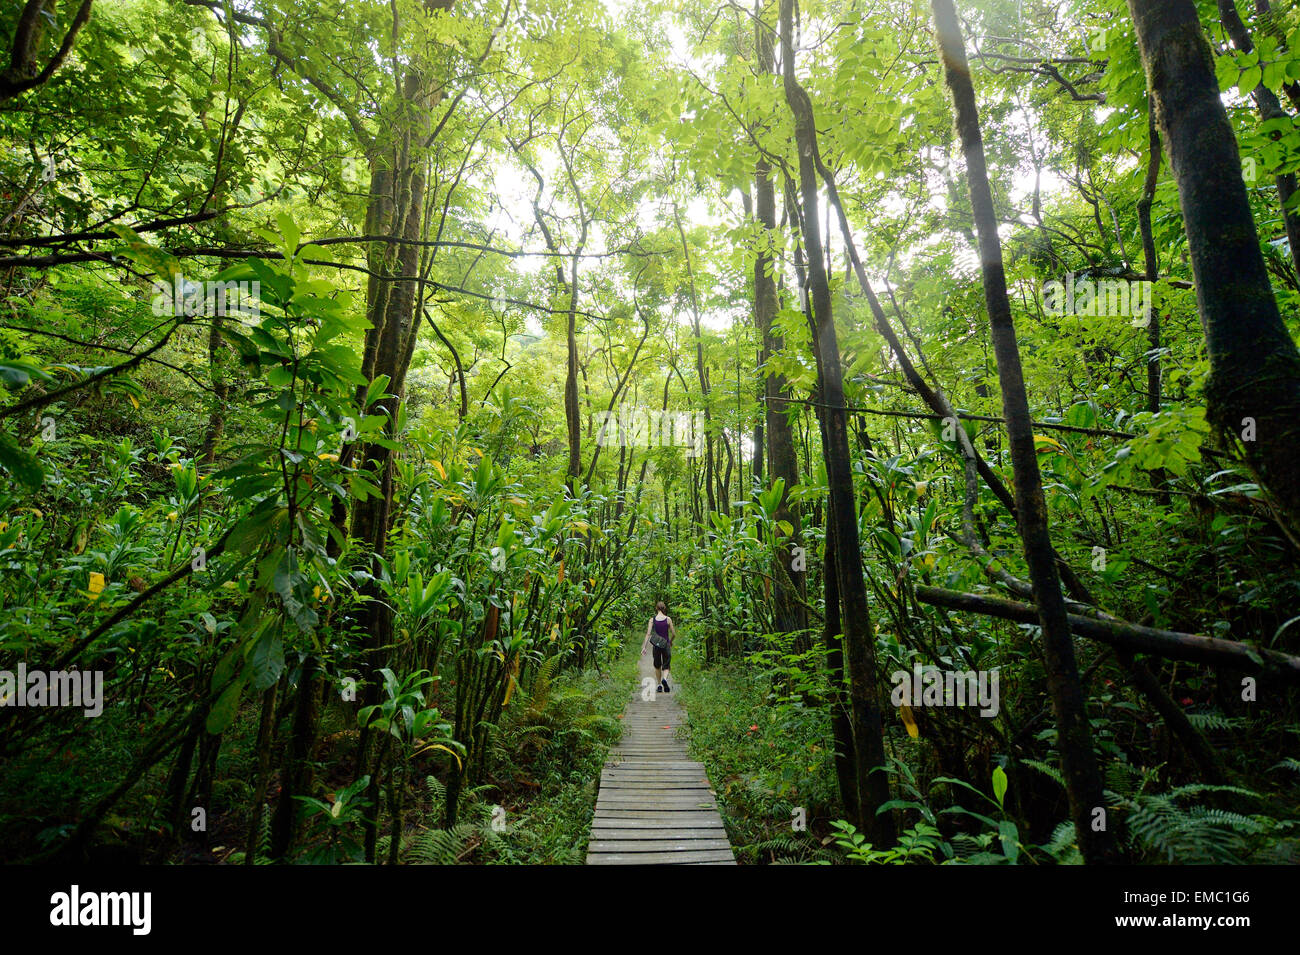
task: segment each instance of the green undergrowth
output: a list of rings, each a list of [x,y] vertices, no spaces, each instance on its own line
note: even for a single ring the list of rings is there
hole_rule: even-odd
[[[463,795],[460,823],[451,830],[442,828],[443,788],[434,780],[426,781],[430,793],[422,803],[419,824],[405,837],[402,860],[410,863],[540,864],[580,864],[584,862],[600,772],[611,746],[622,734],[621,716],[636,677],[636,656],[628,649],[606,671],[565,672],[550,680],[544,672],[528,695],[508,706],[493,747],[491,781]]]
[[[783,698],[774,688],[771,673],[751,663],[735,662],[702,667],[688,647],[676,652],[679,700],[687,711],[692,757],[703,762],[715,792],[729,837],[741,863],[763,864],[838,860],[842,855],[834,848],[832,822],[842,817],[836,790],[833,756],[826,744],[831,735],[826,714]]]

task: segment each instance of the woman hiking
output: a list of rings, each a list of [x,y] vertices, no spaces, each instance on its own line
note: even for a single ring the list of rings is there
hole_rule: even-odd
[[[670,667],[671,646],[677,635],[672,618],[667,616],[665,603],[659,600],[656,604],[656,613],[649,621],[641,653],[643,657],[649,648],[653,646],[653,664],[658,688],[665,693],[671,692],[666,679],[666,674]]]

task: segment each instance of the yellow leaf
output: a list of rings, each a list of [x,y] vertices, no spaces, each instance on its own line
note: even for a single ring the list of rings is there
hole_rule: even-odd
[[[431,750],[441,750],[450,754],[456,759],[459,768],[462,764],[460,756],[453,750],[442,744],[431,744],[416,751],[416,755]]]
[[[562,559],[559,563],[558,568],[557,583],[563,583],[564,579],[564,562]]]
[[[431,461],[432,468],[437,471],[442,480],[446,480],[447,476],[445,470],[439,461]]]
[[[910,707],[902,704],[899,708],[900,716],[905,726],[910,737],[915,738],[919,738],[919,728],[913,717]]]
[[[318,459],[326,461],[337,462],[339,461],[339,455],[334,453],[322,453],[318,455]]]
[[[928,489],[928,481],[915,482],[915,490],[918,498],[924,497],[925,494]]]
[[[519,683],[517,679],[520,668],[520,658],[515,655],[511,668],[508,686],[503,702],[503,706],[508,705],[515,689]]]
[[[1034,434],[1033,439],[1036,451],[1040,453],[1047,451],[1063,452],[1064,448],[1059,442],[1052,438],[1042,435]]]
[[[105,579],[102,573],[96,572],[91,572],[89,576],[88,592],[92,595],[92,599],[97,599],[98,595],[102,592],[105,586]]]
[[[175,522],[178,517],[178,513],[176,510],[172,510],[166,515],[166,519],[171,522]]]
[[[138,401],[135,396],[128,393],[127,397],[135,409],[139,410],[140,406]]]

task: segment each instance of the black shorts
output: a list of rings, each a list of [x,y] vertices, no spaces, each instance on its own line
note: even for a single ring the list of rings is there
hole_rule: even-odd
[[[653,662],[653,666],[657,669],[670,669],[671,645],[666,648],[661,648],[652,644]]]

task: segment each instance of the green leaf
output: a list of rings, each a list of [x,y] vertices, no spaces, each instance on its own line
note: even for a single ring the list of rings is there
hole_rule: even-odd
[[[1260,84],[1262,77],[1262,70],[1257,66],[1251,66],[1245,70],[1237,84],[1238,91],[1243,95],[1248,95]]]
[[[390,379],[388,375],[379,375],[369,384],[364,401],[363,410],[367,408],[383,395],[385,395]]]
[[[1019,856],[1018,830],[1015,824],[1009,820],[1001,820],[998,825],[1000,841],[1004,855],[1011,864],[1015,864]]]
[[[208,732],[212,734],[218,734],[224,731],[235,718],[245,682],[245,677],[241,675],[238,679],[225,690],[209,712],[205,724]]]
[[[1072,427],[1095,428],[1097,423],[1097,406],[1092,400],[1078,401],[1070,407],[1065,414],[1063,423]]]
[[[45,380],[51,380],[52,376],[43,370],[39,365],[17,358],[0,359],[0,383],[12,388],[19,388],[27,385],[31,377],[35,377]]]
[[[993,792],[999,806],[1003,805],[1004,797],[1008,787],[1008,781],[1006,773],[1001,766],[995,766],[992,775]]]
[[[286,212],[279,212],[276,217],[277,226],[285,241],[286,248],[291,251],[297,247],[301,236],[300,232],[293,219]]]
[[[247,659],[247,678],[250,689],[254,692],[259,692],[268,688],[278,680],[285,666],[282,638],[278,627],[269,627],[250,647]]]
[[[40,487],[44,480],[44,471],[36,457],[21,447],[13,436],[6,432],[0,431],[0,465],[16,481],[34,490]]]

